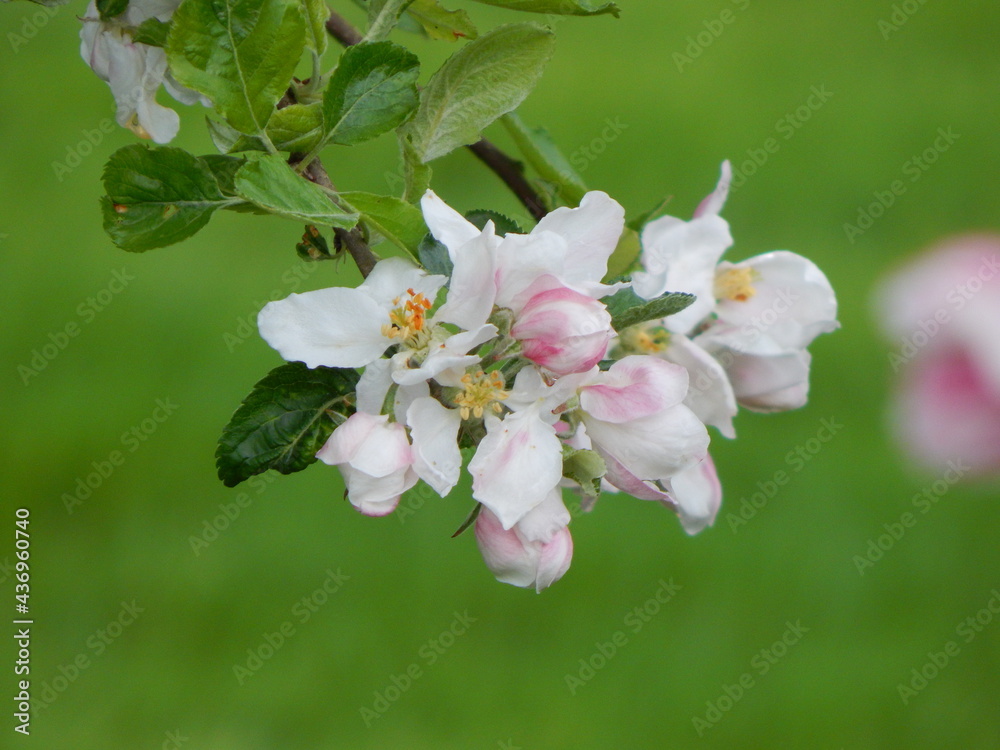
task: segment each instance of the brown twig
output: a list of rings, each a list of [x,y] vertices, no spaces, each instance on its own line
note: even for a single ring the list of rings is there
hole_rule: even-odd
[[[524,176],[522,164],[508,155],[491,142],[482,138],[480,141],[467,147],[500,178],[522,203],[536,221],[547,215],[547,210],[545,202]],[[326,23],[327,32],[341,44],[346,47],[362,42],[363,36],[350,23],[336,12],[332,11]]]

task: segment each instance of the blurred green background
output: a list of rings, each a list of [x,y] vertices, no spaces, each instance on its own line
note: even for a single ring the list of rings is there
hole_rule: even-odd
[[[716,527],[690,539],[660,506],[609,495],[572,525],[577,552],[567,577],[541,595],[496,583],[482,563],[471,534],[448,538],[469,511],[467,488],[443,501],[407,496],[408,515],[365,519],[343,501],[339,475],[326,467],[228,490],[215,477],[213,452],[220,429],[255,381],[281,360],[249,327],[266,299],[357,280],[327,264],[302,265],[293,250],[302,228],[283,220],[221,213],[192,241],[137,256],[115,249],[101,230],[98,202],[102,164],[132,134],[100,126],[114,116],[110,92],[77,57],[80,1],[50,13],[24,2],[0,6],[0,295],[3,407],[0,595],[11,612],[14,508],[32,509],[32,691],[50,704],[34,717],[29,740],[14,734],[9,699],[2,723],[3,747],[280,749],[331,748],[1000,748],[1000,622],[991,622],[967,644],[955,627],[985,607],[1000,584],[1000,513],[995,482],[954,488],[862,576],[855,561],[936,477],[907,466],[886,430],[885,401],[892,384],[888,352],[869,311],[873,283],[889,268],[945,234],[997,228],[1000,97],[1000,10],[994,0],[896,4],[917,11],[894,32],[878,28],[895,10],[889,1],[622,2],[622,17],[572,18],[557,23],[558,51],[541,84],[520,110],[529,124],[546,124],[566,152],[585,162],[584,177],[637,214],[672,194],[671,213],[686,217],[715,183],[722,158],[741,164],[773,137],[780,148],[732,195],[724,212],[736,239],[730,260],[781,247],[805,254],[823,267],[838,292],[843,330],[815,342],[811,402],[802,411],[770,417],[741,413],[733,443],[712,435],[726,500]],[[434,189],[461,210],[488,207],[525,215],[501,184],[466,152],[436,163]],[[395,169],[395,144],[387,138],[324,159],[341,188],[385,191]],[[960,137],[863,235],[849,243],[844,227],[934,141],[941,127]],[[961,650],[905,705],[898,689],[951,639]],[[791,479],[743,526],[726,517],[781,470]],[[27,384],[18,370],[71,323],[79,331]],[[184,110],[178,146],[210,153],[200,110]],[[65,501],[115,450],[125,459],[81,504]],[[728,8],[733,20],[687,65],[675,59]],[[799,128],[777,124],[808,102],[813,86],[833,93]],[[396,34],[423,57],[425,74],[453,48]],[[791,622],[809,629],[762,673],[766,655]],[[456,0],[484,28],[522,15]],[[12,639],[2,639],[3,696],[14,695]],[[671,600],[638,617],[663,580],[681,587]],[[476,620],[457,638],[443,637],[457,613]],[[824,418],[843,426],[813,452]],[[354,4],[341,0],[333,5],[358,21]],[[80,147],[90,130],[103,136],[94,148]],[[225,529],[193,546],[213,523]]]

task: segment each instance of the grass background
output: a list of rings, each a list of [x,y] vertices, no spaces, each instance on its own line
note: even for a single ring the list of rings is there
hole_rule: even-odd
[[[4,478],[0,562],[13,558],[13,510],[32,510],[32,692],[56,698],[34,717],[30,740],[13,734],[9,703],[3,723],[4,747],[280,749],[329,748],[1000,748],[1000,623],[991,623],[968,644],[954,631],[1000,588],[996,483],[954,488],[863,576],[852,561],[937,478],[906,465],[886,430],[885,403],[893,378],[870,304],[873,285],[886,270],[944,235],[997,228],[999,10],[992,0],[908,2],[917,12],[886,39],[877,26],[894,12],[891,2],[623,2],[622,18],[563,19],[556,58],[521,112],[529,123],[546,125],[569,155],[598,151],[583,176],[637,214],[672,194],[671,212],[686,217],[714,184],[722,158],[740,162],[774,136],[781,147],[732,195],[725,211],[736,240],[732,260],[783,247],[805,254],[827,271],[841,302],[842,331],[816,341],[811,403],[802,411],[770,417],[740,414],[736,442],[712,437],[726,498],[717,527],[690,539],[660,507],[611,496],[572,524],[577,553],[568,576],[542,596],[496,583],[481,563],[472,535],[448,539],[468,510],[467,489],[398,518],[364,519],[344,503],[338,473],[322,468],[229,491],[215,477],[212,454],[219,430],[253,383],[280,360],[247,326],[267,298],[356,280],[326,264],[304,267],[293,252],[301,228],[278,219],[219,214],[198,236],[176,247],[131,256],[113,247],[99,225],[100,170],[109,153],[133,139],[117,127],[65,174],[54,167],[114,113],[110,95],[76,55],[80,1],[48,13],[24,2],[0,6],[0,293]],[[457,207],[522,212],[493,176],[464,151],[436,163],[435,190]],[[843,227],[949,126],[960,138],[864,235],[849,243]],[[396,161],[389,138],[326,156],[334,180],[345,189],[387,190]],[[896,687],[952,639],[960,653],[905,706]],[[733,531],[725,516],[782,469],[792,478],[749,523]],[[62,496],[117,449],[125,460],[84,503],[68,510]],[[71,321],[80,333],[26,385],[17,370]],[[747,672],[755,683],[702,737],[692,722]],[[413,663],[422,674],[368,728],[360,712]],[[287,621],[296,632],[241,685],[233,670]],[[565,680],[620,630],[628,642],[574,694]],[[251,501],[225,531],[195,555],[191,542],[243,490]],[[735,20],[681,71],[675,57],[726,8]],[[809,630],[765,675],[751,664],[784,633],[788,620]],[[808,101],[813,85],[834,95],[786,140],[776,124]],[[654,595],[663,579],[682,587],[637,633],[625,619]],[[305,623],[296,604],[323,584],[330,570],[350,577]],[[817,435],[824,418],[844,425],[798,472],[788,455]],[[176,145],[208,154],[201,110],[187,109]],[[465,611],[477,621],[431,664],[428,644]],[[132,450],[126,434],[153,416],[157,399],[169,399],[178,409]],[[397,34],[433,68],[453,48]],[[456,0],[486,29],[517,14]],[[4,694],[14,695],[10,638],[1,649]],[[108,627],[132,600],[144,611],[128,627]],[[134,277],[118,295],[102,294],[116,271]],[[9,607],[14,580],[0,571],[0,592]],[[92,316],[78,311],[91,297],[104,309]],[[601,140],[609,120],[620,124],[618,137]]]

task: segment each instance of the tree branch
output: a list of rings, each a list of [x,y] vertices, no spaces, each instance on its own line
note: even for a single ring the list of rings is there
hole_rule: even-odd
[[[547,212],[546,204],[538,193],[525,178],[521,163],[508,155],[488,140],[482,138],[480,141],[467,147],[500,178],[522,203],[536,221],[545,216]],[[362,41],[363,37],[347,20],[332,10],[326,24],[327,32],[343,46],[351,46]]]

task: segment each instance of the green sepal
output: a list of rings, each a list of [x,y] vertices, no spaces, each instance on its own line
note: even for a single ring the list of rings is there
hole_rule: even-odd
[[[96,0],[96,7],[99,13],[101,20],[107,21],[124,13],[128,9],[129,0]]]
[[[285,474],[301,471],[316,461],[316,453],[325,443],[334,429],[355,411],[351,403],[360,375],[354,370],[319,366],[313,369],[300,362],[291,362],[275,368],[256,384],[223,430],[216,453],[218,476],[226,486],[233,487],[252,476],[273,469]]]
[[[155,47],[165,47],[170,30],[170,23],[166,23],[154,17],[144,20],[132,33],[133,42]]]
[[[509,217],[501,213],[487,209],[478,209],[467,212],[464,216],[467,220],[481,230],[484,229],[488,221],[493,221],[497,235],[503,236],[509,233],[523,234],[525,232],[516,221]]]
[[[563,476],[577,483],[586,497],[596,500],[599,496],[601,491],[601,479],[605,476],[607,469],[605,461],[599,454],[592,450],[570,448],[563,445]]]

